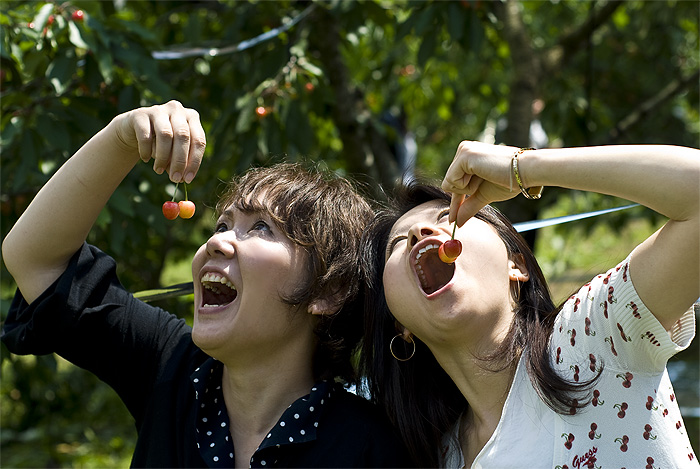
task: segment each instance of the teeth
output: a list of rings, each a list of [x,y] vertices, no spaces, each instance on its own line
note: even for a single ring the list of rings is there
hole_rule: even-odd
[[[419,261],[423,254],[428,251],[434,249],[438,249],[440,244],[429,244],[419,250],[415,258],[414,263],[416,272],[424,286],[427,280],[424,273]]]
[[[429,250],[434,249],[438,249],[440,245],[436,244],[430,244],[428,245],[427,245],[423,248],[419,249],[415,259],[415,263],[418,264],[418,260],[422,257],[423,254]]]
[[[221,293],[221,291],[216,284],[220,284],[226,286],[232,290],[236,290],[235,286],[225,277],[215,273],[208,272],[201,277],[201,282],[204,287],[209,289],[217,293]]]

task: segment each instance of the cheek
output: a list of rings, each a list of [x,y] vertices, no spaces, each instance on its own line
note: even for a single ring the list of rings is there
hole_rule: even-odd
[[[198,249],[194,255],[191,263],[191,267],[193,280],[196,280],[197,277],[201,268],[204,264],[204,260],[206,253],[206,243]]]
[[[405,284],[406,286],[406,279],[400,279],[397,270],[388,262],[383,273],[383,283],[385,300],[390,311],[399,321],[403,321],[401,317],[406,310],[405,303],[401,300],[406,297]]]

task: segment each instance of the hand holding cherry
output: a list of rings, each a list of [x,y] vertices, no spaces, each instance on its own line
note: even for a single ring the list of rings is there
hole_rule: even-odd
[[[462,249],[462,245],[460,241],[454,238],[455,233],[457,225],[455,222],[454,226],[451,239],[447,241],[440,246],[438,250],[438,254],[441,261],[445,263],[450,264],[454,263],[457,258],[461,253]]]
[[[188,200],[187,191],[187,185],[185,182],[185,200],[179,202],[175,202],[175,198],[177,191],[178,183],[176,185],[172,200],[164,202],[162,209],[163,214],[166,219],[173,220],[179,216],[182,218],[189,219],[195,214],[195,204],[191,201]]]

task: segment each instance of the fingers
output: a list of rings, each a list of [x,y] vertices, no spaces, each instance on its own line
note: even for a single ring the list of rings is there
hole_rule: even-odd
[[[456,215],[456,222],[459,227],[463,226],[466,222],[483,208],[490,203],[488,200],[483,197],[480,191],[478,191],[465,199],[461,205],[460,205]],[[450,216],[452,216],[452,207],[450,210]]]
[[[198,113],[194,110],[189,110],[188,115],[188,121],[190,132],[190,137],[189,156],[187,166],[185,172],[185,182],[190,183],[196,175],[201,163],[206,146],[206,140],[205,133],[200,121]]]
[[[196,175],[201,164],[206,144],[205,133],[200,121],[198,112],[186,108],[176,101],[171,101],[166,104],[138,110],[134,112],[132,123],[138,144],[139,157],[146,162],[153,158],[153,168],[157,175],[167,171],[172,182],[191,182]]]

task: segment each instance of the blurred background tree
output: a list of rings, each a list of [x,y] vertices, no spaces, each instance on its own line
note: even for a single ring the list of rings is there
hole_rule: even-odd
[[[209,140],[205,162],[188,192],[199,208],[193,220],[166,221],[159,212],[162,202],[171,198],[175,186],[140,164],[114,194],[88,239],[120,260],[120,275],[125,287],[137,292],[188,280],[190,256],[207,237],[212,225],[211,208],[225,180],[253,165],[264,165],[277,160],[313,160],[360,181],[368,195],[377,199],[396,182],[417,173],[438,179],[447,168],[461,139],[474,139],[520,146],[573,146],[618,143],[662,143],[698,147],[698,52],[699,10],[696,2],[682,1],[417,1],[129,1],[5,2],[0,3],[0,60],[1,232],[3,237],[41,186],[77,148],[119,112],[174,99],[199,111]],[[135,432],[127,412],[111,390],[94,378],[55,357],[16,357],[3,350],[0,390],[2,465],[8,467],[123,466],[129,463]],[[625,202],[592,194],[562,192],[550,187],[539,204],[519,198],[500,206],[514,222],[620,205]],[[651,211],[638,209],[576,223],[576,237],[595,230],[602,222],[615,235],[643,218],[653,225],[661,222]],[[191,295],[159,302],[160,306],[191,320]],[[3,265],[0,281],[4,319],[15,288]],[[552,275],[566,273],[573,267],[553,254]],[[572,229],[564,224],[547,243]],[[526,239],[537,247],[536,232],[529,232]]]

